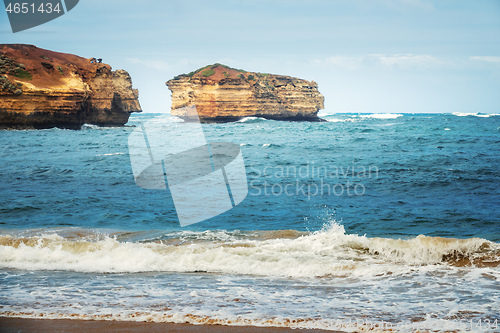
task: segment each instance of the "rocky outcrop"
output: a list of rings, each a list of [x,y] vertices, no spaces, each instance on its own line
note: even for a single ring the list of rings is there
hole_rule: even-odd
[[[219,64],[214,64],[190,73],[177,76],[165,83],[172,92],[171,114],[188,120],[192,119],[186,106],[195,105],[201,122],[221,122],[232,121],[252,116],[278,120],[291,120],[322,121],[317,116],[318,111],[324,107],[324,97],[319,93],[317,84],[313,81],[309,81],[287,76],[261,73],[256,73],[235,69]]]
[[[142,112],[138,99],[138,91],[132,88],[132,82],[129,74],[123,70],[112,71],[109,65],[102,63],[97,63],[75,55],[49,51],[32,45],[14,44],[0,44],[0,128],[10,128],[21,129],[32,128],[36,129],[56,127],[74,129],[79,129],[85,123],[103,126],[122,126],[127,122],[131,112]]]

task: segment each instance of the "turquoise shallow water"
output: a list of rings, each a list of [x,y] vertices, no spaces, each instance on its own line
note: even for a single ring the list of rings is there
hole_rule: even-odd
[[[128,135],[143,122],[160,117],[171,127],[190,126],[166,115],[144,114],[132,116],[126,128],[85,127],[80,131],[54,129],[38,131],[0,131],[0,268],[0,314],[18,316],[79,316],[83,318],[202,322],[211,318],[226,324],[293,326],[290,321],[307,318],[305,327],[335,328],[337,319],[345,324],[361,313],[367,319],[442,326],[454,320],[496,320],[500,303],[500,189],[500,115],[433,114],[375,115],[351,114],[324,115],[325,123],[278,122],[249,117],[237,123],[202,125],[208,141],[224,141],[239,144],[244,159],[250,192],[241,204],[221,215],[181,229],[169,191],[145,190],[135,185],[127,145]]]

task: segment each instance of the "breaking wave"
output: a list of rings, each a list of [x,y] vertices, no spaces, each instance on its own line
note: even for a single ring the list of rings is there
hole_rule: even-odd
[[[478,117],[487,118],[495,116],[499,116],[500,114],[482,114],[477,112],[475,113],[469,113],[457,112],[453,112],[452,115],[461,117],[472,116]]]
[[[364,118],[383,119],[395,119],[404,116],[401,114],[383,113],[381,114],[373,114],[361,115],[358,117]]]
[[[267,119],[259,117],[246,117],[236,121],[239,123],[257,123],[267,121]]]
[[[311,233],[289,230],[240,232],[218,231],[192,232],[181,232],[145,237],[139,233],[121,233],[109,234],[88,232],[69,236],[54,233],[31,236],[0,235],[0,267],[31,270],[53,270],[108,273],[131,272],[204,272],[268,276],[306,277],[349,276],[366,276],[403,273],[420,266],[439,265],[482,267],[498,267],[500,263],[500,244],[478,238],[460,239],[420,236],[406,240],[400,239],[376,238],[346,234],[342,225],[332,224],[323,230]]]

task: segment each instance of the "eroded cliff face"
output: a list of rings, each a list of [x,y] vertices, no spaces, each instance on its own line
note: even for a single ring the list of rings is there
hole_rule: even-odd
[[[321,121],[317,116],[318,111],[324,108],[324,97],[319,93],[317,84],[313,81],[304,80],[287,76],[248,72],[227,67],[216,63],[191,73],[178,76],[166,83],[172,94],[172,101],[171,114],[188,120],[192,120],[185,106],[195,105],[201,122],[221,122],[238,120],[244,117],[254,116],[278,120],[292,120]]]
[[[15,44],[0,44],[0,128],[35,129],[57,127],[64,128],[79,129],[84,123],[95,124],[102,126],[122,126],[127,122],[131,112],[142,112],[138,99],[138,91],[132,88],[132,81],[129,74],[123,70],[112,71],[111,66],[101,63],[93,63],[89,60],[78,56],[45,50],[31,45]]]

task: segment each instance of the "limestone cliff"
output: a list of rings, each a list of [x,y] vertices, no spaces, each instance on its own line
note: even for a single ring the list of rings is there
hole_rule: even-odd
[[[201,122],[221,122],[238,120],[244,117],[254,116],[278,120],[294,120],[321,121],[317,116],[318,111],[324,107],[324,97],[319,93],[317,85],[314,81],[308,81],[288,76],[248,72],[231,68],[220,64],[210,65],[188,74],[179,75],[166,83],[172,94],[172,101],[171,114],[190,121],[190,116],[184,106],[195,105]]]
[[[141,112],[137,90],[132,88],[132,82],[129,74],[123,70],[112,71],[109,65],[102,63],[97,63],[75,55],[49,51],[32,45],[16,44],[0,44],[0,128],[49,128],[54,127],[78,129],[85,123],[107,126],[121,126],[127,122],[131,112]]]

